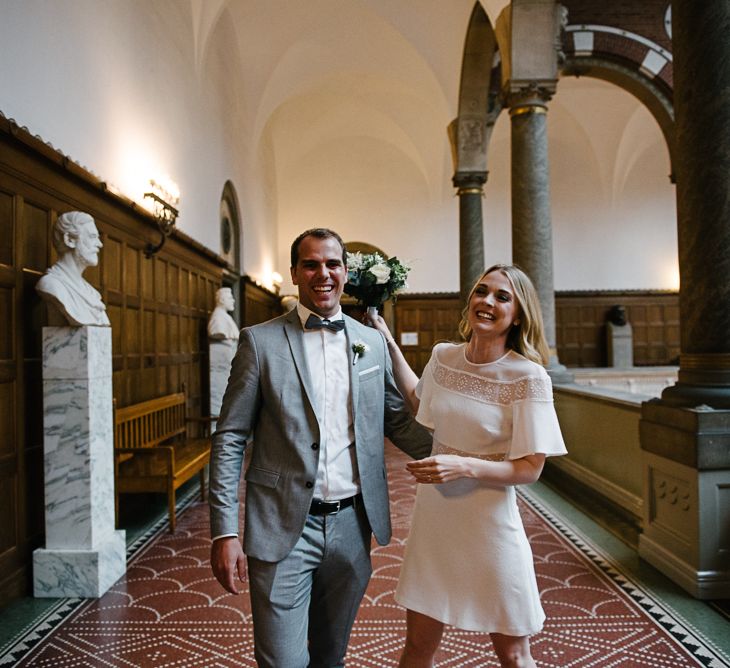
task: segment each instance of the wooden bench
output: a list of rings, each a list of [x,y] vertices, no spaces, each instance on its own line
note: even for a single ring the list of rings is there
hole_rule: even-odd
[[[167,494],[170,532],[174,532],[176,527],[175,502],[175,491],[198,472],[200,478],[201,500],[205,500],[205,466],[209,463],[211,443],[209,438],[188,438],[187,431],[189,422],[209,423],[209,418],[188,418],[186,414],[186,396],[183,391],[114,410],[115,490],[115,510],[118,521],[119,493],[159,492]]]

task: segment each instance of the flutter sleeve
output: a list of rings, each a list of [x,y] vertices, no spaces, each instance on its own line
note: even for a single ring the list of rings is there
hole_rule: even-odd
[[[436,348],[434,348],[430,358],[416,387],[415,393],[419,401],[419,408],[415,419],[426,428],[433,431],[435,429],[434,422],[434,416],[432,408],[432,404],[434,392],[433,366],[437,363],[436,358]]]
[[[507,458],[512,460],[533,454],[544,454],[549,457],[567,454],[554,406],[552,392],[552,385],[549,377],[543,368],[539,366],[537,374],[519,380],[517,394],[513,407],[513,434]]]

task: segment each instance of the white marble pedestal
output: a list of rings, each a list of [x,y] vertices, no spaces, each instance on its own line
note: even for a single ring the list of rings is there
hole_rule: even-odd
[[[34,596],[39,597],[99,597],[126,572],[126,549],[125,532],[115,530],[114,503],[112,374],[112,348],[110,327],[44,327],[43,332],[44,452],[46,546],[33,552]]]
[[[233,339],[210,340],[209,347],[209,357],[210,411],[210,416],[219,416],[223,397],[229,378],[232,361],[237,349],[238,341]],[[211,433],[215,428],[215,422],[211,422]]]
[[[629,368],[633,367],[633,341],[632,328],[630,324],[618,325],[609,322],[607,323],[608,367]]]

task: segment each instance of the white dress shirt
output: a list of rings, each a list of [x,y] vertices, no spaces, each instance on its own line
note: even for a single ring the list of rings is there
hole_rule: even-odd
[[[303,326],[313,312],[298,303],[297,309],[304,333],[303,337],[305,354],[314,393],[312,398],[320,429],[320,435],[318,468],[314,491],[315,498],[331,501],[346,498],[359,493],[360,487],[355,454],[350,378],[350,367],[347,349],[347,339],[344,330],[334,332],[324,328],[307,330]],[[337,320],[342,318],[341,310],[328,320]]]

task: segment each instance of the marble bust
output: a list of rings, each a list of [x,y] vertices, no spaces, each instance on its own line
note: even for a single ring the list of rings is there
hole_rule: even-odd
[[[82,277],[85,268],[98,265],[98,255],[102,245],[94,219],[87,213],[72,210],[58,217],[53,229],[53,244],[60,258],[46,272],[36,284],[36,289],[42,298],[48,303],[50,324],[61,324],[75,326],[111,326],[101,294]]]
[[[293,295],[285,295],[280,298],[280,303],[284,313],[288,313],[296,307],[298,302],[298,298]]]
[[[229,314],[235,307],[235,303],[231,289],[223,287],[217,290],[216,295],[216,305],[210,316],[207,327],[209,338],[219,340],[223,339],[232,340],[238,340],[239,336],[239,327]]]

